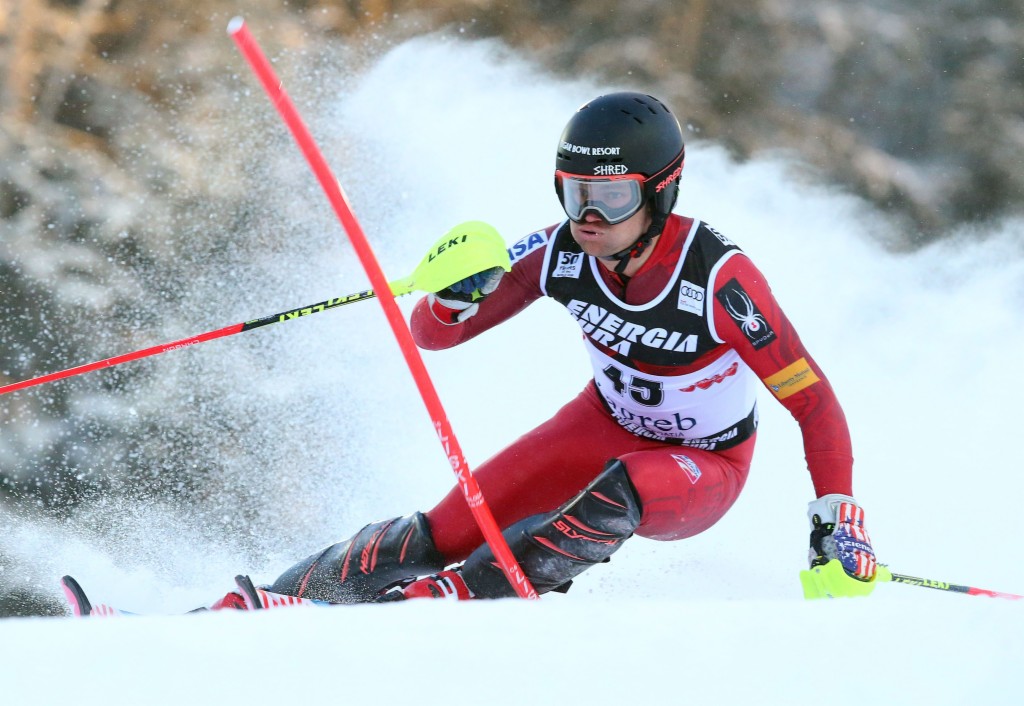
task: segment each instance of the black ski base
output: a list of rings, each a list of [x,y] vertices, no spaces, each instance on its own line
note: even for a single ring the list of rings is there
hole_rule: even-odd
[[[257,591],[253,583],[249,577],[245,575],[237,575],[235,578],[236,585],[248,609],[253,610],[263,609],[264,607]]]
[[[72,576],[66,575],[61,578],[61,585],[67,599],[75,615],[81,617],[88,617],[92,612],[92,606],[88,598],[78,582]]]

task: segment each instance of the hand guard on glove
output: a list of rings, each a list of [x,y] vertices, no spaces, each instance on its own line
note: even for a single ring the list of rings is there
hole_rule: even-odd
[[[868,595],[874,588],[877,564],[869,535],[864,527],[864,511],[851,496],[830,493],[809,504],[808,515],[811,525],[809,558],[810,570],[800,572],[805,598]]]
[[[427,295],[428,307],[437,320],[446,325],[452,325],[460,323],[477,313],[481,301],[495,291],[504,273],[502,267],[493,267],[464,279],[436,293],[432,293]]]

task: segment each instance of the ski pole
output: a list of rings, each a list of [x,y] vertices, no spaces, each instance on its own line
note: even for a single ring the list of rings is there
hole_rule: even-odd
[[[228,32],[245,58],[302,151],[340,221],[374,289],[380,293],[378,298],[435,427],[436,432],[472,514],[504,574],[520,598],[537,599],[537,593],[517,562],[502,534],[470,469],[408,326],[387,286],[380,266],[365,234],[337,180],[269,62],[240,16],[228,24]]]
[[[916,586],[950,592],[1015,600],[1024,600],[1024,596],[1010,593],[995,591],[964,585],[953,584],[946,582],[894,573],[886,566],[878,566],[877,580]]]
[[[166,352],[233,335],[278,322],[291,320],[329,309],[375,297],[372,291],[368,290],[328,300],[316,304],[287,311],[246,322],[236,324],[168,343],[158,345],[29,379],[0,386],[0,395],[110,367]]]
[[[418,291],[435,292],[489,267],[500,266],[508,268],[508,255],[502,238],[493,228],[479,221],[471,221],[455,227],[434,245],[411,275],[387,285],[394,295],[399,296]],[[372,289],[354,293],[225,327],[179,340],[151,347],[29,379],[0,386],[0,395],[110,367],[147,357],[248,331],[278,322],[289,321],[345,305],[363,301],[376,297]]]

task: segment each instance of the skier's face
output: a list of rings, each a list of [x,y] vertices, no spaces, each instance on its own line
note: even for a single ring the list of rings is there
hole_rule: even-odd
[[[649,208],[643,208],[626,220],[612,226],[592,210],[585,213],[582,222],[570,221],[570,233],[586,254],[599,258],[610,258],[615,254],[631,246],[650,227],[651,219]]]

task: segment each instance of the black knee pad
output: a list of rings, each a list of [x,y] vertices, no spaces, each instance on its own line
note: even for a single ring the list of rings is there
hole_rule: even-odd
[[[639,526],[641,515],[640,503],[622,462],[615,459],[607,464],[603,472],[581,493],[556,511],[527,518],[506,529],[503,534],[518,562],[538,593],[543,593],[560,587],[594,564],[606,561]],[[472,591],[480,598],[510,597],[517,595],[497,564],[489,547],[484,545],[473,552],[464,564],[463,577]]]
[[[382,589],[395,582],[410,576],[433,573],[442,570],[445,564],[444,559],[435,548],[425,516],[418,512],[411,515],[368,524],[349,540],[334,544],[294,565],[278,578],[270,588],[272,592],[334,603],[356,603],[372,601]]]

